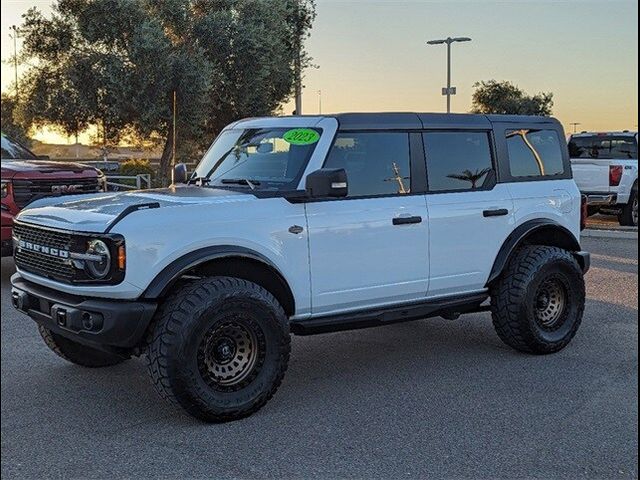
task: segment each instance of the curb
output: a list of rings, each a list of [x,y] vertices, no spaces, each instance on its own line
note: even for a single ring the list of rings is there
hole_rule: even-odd
[[[601,229],[587,229],[581,232],[581,237],[586,238],[602,238],[619,239],[623,239],[638,240],[638,231],[607,230]]]

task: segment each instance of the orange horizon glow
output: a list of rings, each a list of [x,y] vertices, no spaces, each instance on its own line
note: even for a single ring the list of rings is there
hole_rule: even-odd
[[[470,111],[474,83],[483,80],[509,80],[529,93],[554,92],[553,115],[562,122],[567,133],[573,132],[572,122],[578,122],[577,131],[637,130],[638,104],[638,4],[629,0],[591,1],[497,1],[461,0],[439,1],[391,0],[318,0],[316,20],[307,44],[307,50],[319,68],[310,68],[305,73],[303,97],[303,114],[317,114],[322,104],[322,113],[353,111],[389,111],[442,112],[446,106],[440,90],[445,83],[445,47],[426,46],[427,40],[452,36],[469,36],[473,41],[454,45],[452,51],[452,85],[457,87],[457,94],[452,100],[452,112]],[[2,43],[2,92],[11,91],[14,70],[6,61],[13,53],[13,44],[8,40],[9,26],[20,23],[20,15],[33,6],[50,13],[49,0],[3,1],[1,5]],[[36,139],[49,143],[74,144],[76,139],[61,135],[53,129],[42,129],[35,134]],[[282,107],[283,114],[290,114],[294,108],[292,99]],[[90,135],[82,134],[79,141],[86,145]]]

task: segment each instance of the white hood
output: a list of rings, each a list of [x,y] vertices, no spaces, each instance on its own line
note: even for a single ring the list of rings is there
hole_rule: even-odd
[[[214,204],[232,201],[249,201],[256,198],[248,193],[220,189],[196,187],[169,187],[171,188],[129,192],[102,193],[87,195],[68,196],[63,199],[56,197],[51,197],[35,201],[17,215],[16,220],[27,223],[40,225],[53,228],[83,232],[104,232],[120,219],[128,208],[140,205],[141,209],[146,208],[162,208],[183,206],[208,203]]]

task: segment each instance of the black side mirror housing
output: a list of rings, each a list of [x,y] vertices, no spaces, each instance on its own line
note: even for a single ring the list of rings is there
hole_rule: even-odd
[[[172,184],[187,183],[187,166],[183,163],[179,163],[174,166],[173,173]]]
[[[309,174],[306,178],[306,193],[309,198],[339,198],[348,196],[348,183],[347,174],[344,169],[336,169],[324,168]]]

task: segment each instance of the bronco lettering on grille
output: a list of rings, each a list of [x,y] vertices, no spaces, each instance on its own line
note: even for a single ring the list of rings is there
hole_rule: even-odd
[[[28,250],[44,254],[61,258],[69,258],[69,250],[60,249],[25,241],[20,239],[18,242],[18,247],[21,249]]]

